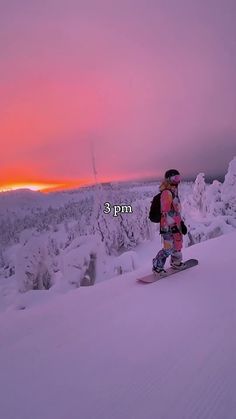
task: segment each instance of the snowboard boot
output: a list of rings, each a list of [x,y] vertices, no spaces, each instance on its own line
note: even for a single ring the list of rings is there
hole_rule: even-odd
[[[166,272],[163,267],[160,267],[156,265],[157,260],[156,259],[155,257],[152,261],[153,267],[152,269],[153,273],[162,274],[166,273]]]
[[[156,273],[162,275],[160,274],[165,274],[166,272],[163,268],[155,267],[152,268],[153,273]]]
[[[175,263],[177,262],[171,262],[170,265],[172,269],[179,270],[183,269],[185,265],[185,263],[181,262]]]

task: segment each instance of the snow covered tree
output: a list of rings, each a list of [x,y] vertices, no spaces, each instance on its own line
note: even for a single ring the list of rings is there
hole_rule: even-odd
[[[206,191],[205,174],[203,173],[199,173],[195,181],[193,189],[193,193],[192,200],[195,208],[204,216],[206,216],[207,207],[206,206]]]
[[[46,237],[43,235],[34,235],[30,239],[26,239],[20,249],[17,255],[16,266],[16,274],[18,282],[18,287],[20,292],[25,292],[31,290],[49,289],[52,285],[53,281],[53,276],[51,266],[51,261],[48,254],[47,250],[47,246]]]
[[[5,262],[3,254],[3,250],[1,248],[0,250],[0,268],[3,268],[5,264]]]
[[[226,175],[225,174],[225,179],[222,186],[222,194],[221,194],[224,205],[225,214],[230,215],[234,217],[236,217],[236,157],[234,157],[232,161],[229,164],[228,171]]]
[[[215,216],[220,215],[223,213],[223,204],[221,198],[221,194],[222,184],[218,180],[214,180],[212,184],[208,186],[208,187],[206,191],[206,201],[207,213]]]

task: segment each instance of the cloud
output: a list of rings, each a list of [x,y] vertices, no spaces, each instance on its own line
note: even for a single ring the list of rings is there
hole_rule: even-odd
[[[234,1],[202,0],[193,3],[186,0],[174,1],[135,1],[128,0],[116,2],[106,1],[48,1],[46,6],[42,3],[25,1],[5,3],[0,20],[3,35],[0,44],[4,60],[0,72],[3,95],[0,101],[0,140],[4,145],[3,169],[26,166],[34,167],[38,177],[43,176],[68,178],[87,177],[91,170],[89,160],[89,145],[92,137],[95,145],[97,170],[101,177],[158,174],[170,167],[178,167],[186,174],[200,170],[209,173],[224,170],[227,161],[235,154],[236,58],[234,52],[236,33],[235,23],[236,5]]]

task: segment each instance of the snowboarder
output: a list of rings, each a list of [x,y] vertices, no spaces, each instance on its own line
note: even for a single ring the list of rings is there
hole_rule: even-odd
[[[182,235],[187,233],[187,229],[181,217],[181,206],[178,194],[178,186],[180,182],[180,173],[174,169],[170,169],[165,174],[165,178],[160,187],[161,196],[160,201],[161,216],[160,225],[160,232],[163,242],[163,248],[161,249],[153,260],[153,271],[159,273],[165,272],[164,267],[166,261],[169,256],[171,256],[171,267],[175,269],[183,269],[182,255],[181,251],[182,249],[183,239]]]

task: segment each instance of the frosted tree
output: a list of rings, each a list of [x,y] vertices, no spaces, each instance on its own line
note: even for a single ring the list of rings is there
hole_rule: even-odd
[[[224,182],[222,186],[222,200],[224,204],[225,213],[234,217],[236,217],[236,157],[234,157],[232,161],[229,164],[228,171],[226,175],[225,174],[225,178]]]
[[[56,237],[50,236],[48,237],[47,248],[47,253],[51,261],[51,265],[53,272],[58,272],[60,269],[60,251],[58,243],[55,238]]]
[[[208,186],[208,187],[206,191],[206,200],[207,212],[215,216],[220,215],[223,213],[223,207],[221,197],[221,192],[222,184],[218,180],[214,180],[212,184]]]
[[[5,264],[5,262],[2,249],[0,249],[0,268],[3,268]]]
[[[53,282],[53,276],[51,266],[51,261],[48,254],[47,249],[47,238],[43,235],[40,236],[35,234],[30,238],[25,239],[17,255],[16,262],[16,275],[18,283],[18,287],[20,292],[25,292],[31,290],[49,289]]]
[[[193,189],[193,194],[192,198],[193,204],[196,209],[200,211],[203,216],[206,216],[207,209],[206,204],[206,188],[205,177],[204,173],[199,173],[197,177],[196,178]]]
[[[68,282],[74,286],[79,287],[82,281],[82,285],[91,285],[95,282],[96,272],[96,260],[98,252],[100,255],[105,254],[105,250],[101,242],[99,235],[93,235],[91,236],[85,236],[77,237],[63,252],[61,256],[62,260],[63,270],[62,268],[63,276]],[[88,275],[91,279],[91,284],[88,284],[85,276]],[[84,277],[86,281],[83,281]]]
[[[58,244],[55,238],[51,236],[49,236],[48,241],[48,254],[51,256],[58,256],[60,252]]]

